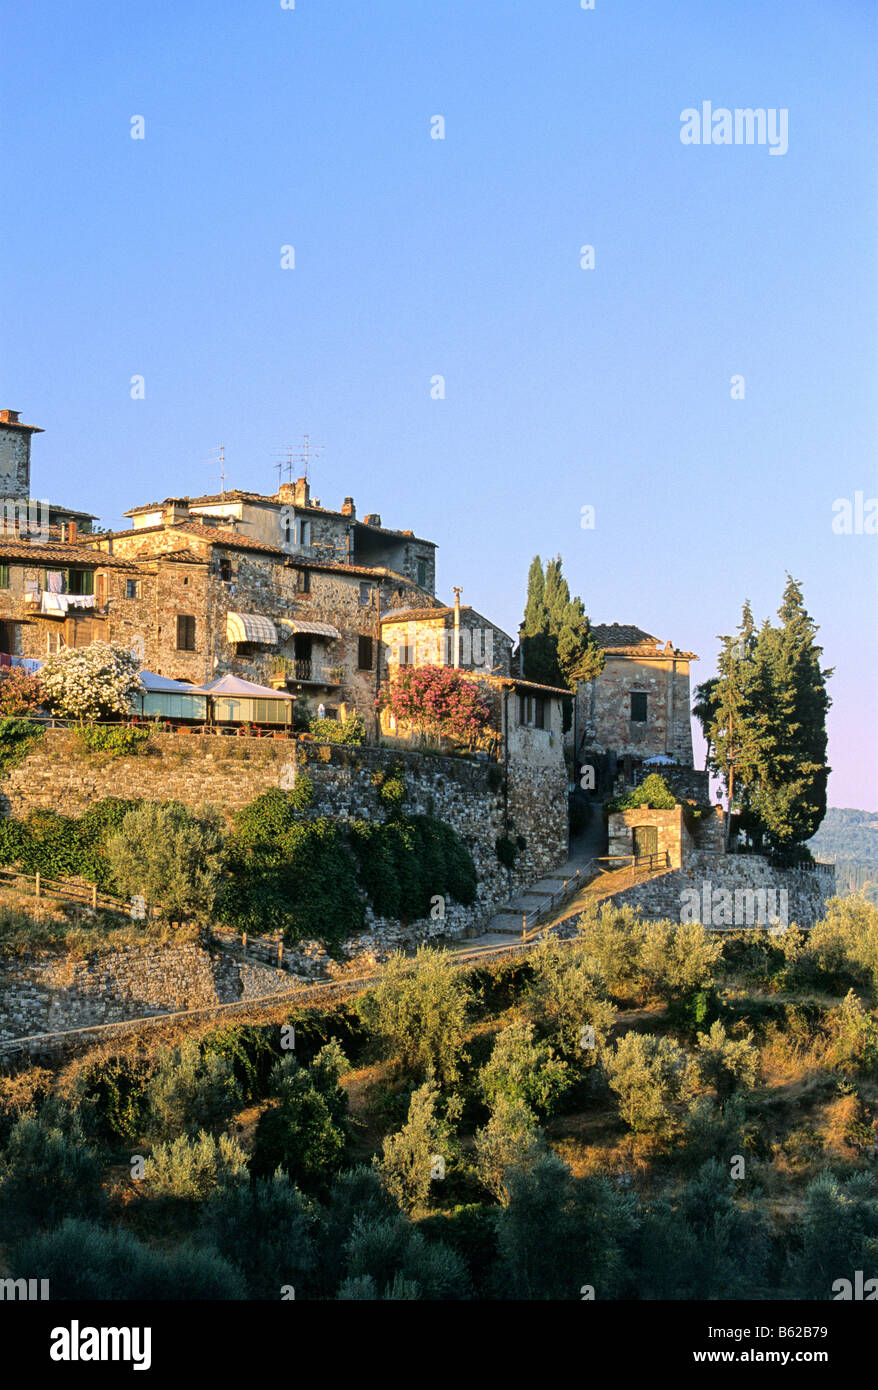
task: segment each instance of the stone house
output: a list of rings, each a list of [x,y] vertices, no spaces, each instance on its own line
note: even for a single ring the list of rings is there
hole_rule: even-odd
[[[41,546],[0,533],[0,654],[41,661],[63,647],[83,647],[97,640],[118,640],[110,635],[110,595],[123,612],[132,606],[123,598],[136,568],[122,558],[101,554],[77,544],[58,542]]]
[[[352,566],[383,569],[397,573],[431,596],[435,593],[435,543],[415,536],[412,531],[383,528],[380,514],[370,513],[358,520],[353,498],[346,497],[339,512],[321,506],[320,501],[311,498],[309,482],[302,477],[294,483],[282,484],[277,494],[267,495],[238,490],[197,497],[182,497],[136,507],[126,512],[136,531],[147,531],[189,520],[219,526],[246,540],[255,541],[294,556]]]
[[[285,550],[218,525],[169,514],[161,523],[83,538],[76,549],[125,562],[133,570],[126,580],[127,602],[111,595],[109,607],[109,639],[136,649],[146,670],[199,685],[226,673],[288,690],[309,704],[312,715],[322,707],[328,718],[354,708],[362,714],[370,730],[377,724],[374,706],[379,681],[379,613],[400,604],[431,603],[430,596],[404,576],[380,567],[367,567]]]
[[[389,672],[401,665],[444,665],[499,675],[511,675],[513,639],[470,606],[460,604],[458,595],[454,606],[406,607],[400,606],[381,615],[382,652]]]
[[[694,766],[691,728],[690,663],[698,659],[694,653],[678,649],[631,624],[593,625],[592,632],[605,655],[605,667],[596,680],[581,685],[577,691],[574,724],[577,761],[596,767],[598,790],[610,790],[620,779],[623,785],[632,785],[643,773],[644,764],[650,759],[658,760],[654,770],[660,771],[663,760],[691,770]],[[572,752],[574,733],[571,729],[570,746]]]

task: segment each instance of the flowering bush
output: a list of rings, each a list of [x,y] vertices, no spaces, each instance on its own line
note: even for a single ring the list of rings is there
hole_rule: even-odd
[[[387,710],[398,720],[411,726],[415,731],[456,738],[471,743],[475,742],[488,724],[491,712],[489,703],[480,693],[477,685],[456,668],[427,665],[420,667],[399,667],[376,702],[378,708]]]
[[[130,698],[142,690],[138,674],[140,659],[123,646],[101,642],[95,642],[84,648],[65,649],[48,658],[42,667],[41,680],[46,702],[62,716],[83,720],[130,715]]]
[[[42,685],[39,676],[29,674],[19,668],[12,668],[0,681],[0,717],[16,717],[28,714],[40,706],[43,696]]]

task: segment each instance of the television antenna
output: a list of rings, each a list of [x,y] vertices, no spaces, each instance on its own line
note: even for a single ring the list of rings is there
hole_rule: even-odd
[[[227,474],[225,468],[225,455],[224,446],[220,446],[209,458],[207,462],[211,464],[219,464],[219,471],[218,476],[221,482],[221,490],[223,496],[226,492],[226,486]]]

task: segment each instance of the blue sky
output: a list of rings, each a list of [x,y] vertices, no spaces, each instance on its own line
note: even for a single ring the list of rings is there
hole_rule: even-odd
[[[464,600],[514,632],[531,556],[559,554],[593,621],[632,622],[701,656],[695,679],[713,674],[717,635],[735,626],[745,596],[760,619],[777,609],[787,568],[800,580],[835,674],[830,729],[830,803],[877,809],[876,536],[832,534],[834,499],[878,496],[876,472],[876,5],[870,0],[717,4],[555,0],[300,0],[288,11],[276,0],[11,5],[0,8],[2,162],[0,401],[47,431],[34,442],[34,492],[117,523],[131,504],[219,487],[211,453],[224,444],[230,486],[274,490],[276,456],[306,432],[327,447],[312,472],[314,494],[333,507],[350,493],[360,509],[438,541],[440,592],[462,584]],[[680,112],[708,100],[716,107],[787,108],[790,149],[778,157],[765,146],[683,146]],[[445,140],[430,139],[432,116],[445,117]],[[595,269],[580,268],[583,244],[595,246]],[[445,400],[430,398],[433,376],[446,378]],[[282,246],[295,246],[295,269],[281,269]],[[132,376],[145,377],[145,399],[131,400]],[[132,116],[145,118],[145,139],[130,139]],[[732,376],[744,376],[745,399],[731,399]],[[585,505],[595,507],[595,530],[580,527]]]

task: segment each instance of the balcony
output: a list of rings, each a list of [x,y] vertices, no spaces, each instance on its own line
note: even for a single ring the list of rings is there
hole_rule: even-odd
[[[280,657],[276,660],[272,683],[276,688],[292,685],[310,685],[334,688],[340,686],[343,675],[343,668],[323,666],[312,660]]]

